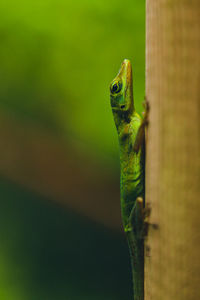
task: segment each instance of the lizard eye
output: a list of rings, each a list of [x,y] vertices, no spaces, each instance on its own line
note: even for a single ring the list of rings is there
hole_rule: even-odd
[[[119,93],[120,92],[122,88],[122,84],[121,81],[115,81],[111,86],[111,93]]]

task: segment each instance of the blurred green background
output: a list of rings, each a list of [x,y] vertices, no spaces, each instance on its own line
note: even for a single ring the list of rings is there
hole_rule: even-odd
[[[142,113],[142,102],[144,98],[145,54],[145,1],[128,0],[102,1],[56,1],[52,0],[34,1],[9,0],[0,2],[0,133],[1,137],[0,158],[0,245],[0,300],[87,299],[131,299],[131,278],[127,245],[121,229],[119,194],[119,175],[118,142],[109,101],[109,84],[116,75],[124,58],[130,59],[133,65],[135,106],[138,112]]]

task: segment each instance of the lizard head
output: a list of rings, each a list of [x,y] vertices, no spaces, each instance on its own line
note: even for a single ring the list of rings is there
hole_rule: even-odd
[[[132,76],[132,69],[130,61],[127,59],[125,59],[122,64],[118,74],[117,75],[111,83],[110,86],[110,98],[112,110],[118,112],[123,112],[132,113],[133,109],[134,109],[133,102],[133,97]]]

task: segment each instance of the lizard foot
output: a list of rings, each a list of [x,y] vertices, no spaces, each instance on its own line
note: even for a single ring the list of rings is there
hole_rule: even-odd
[[[136,200],[135,204],[130,214],[129,220],[127,224],[124,229],[125,232],[129,232],[134,231],[137,236],[138,234],[138,237],[144,239],[148,234],[149,227],[151,227],[154,229],[159,229],[158,224],[153,224],[149,222],[149,218],[151,213],[151,209],[150,204],[146,204],[145,208],[144,205],[144,201],[142,197],[138,197]]]

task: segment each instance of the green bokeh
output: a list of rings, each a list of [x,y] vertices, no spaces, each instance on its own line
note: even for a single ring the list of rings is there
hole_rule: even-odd
[[[37,195],[27,190],[0,178],[0,187],[1,195],[0,208],[0,237],[1,242],[0,255],[0,300],[7,300],[81,300],[85,299],[126,300],[130,299],[131,295],[131,278],[129,262],[129,256],[127,246],[123,236],[96,224],[83,217],[56,205]]]
[[[118,145],[109,102],[109,84],[116,74],[124,58],[129,58],[133,64],[134,86],[134,92],[137,110],[141,113],[144,96],[144,62],[145,40],[144,1],[129,0],[119,1],[95,1],[89,0],[79,1],[17,1],[9,0],[0,3],[0,57],[1,61],[0,76],[0,103],[24,118],[32,119],[60,132],[67,138],[77,139],[86,144],[90,150],[99,153],[99,160],[104,155],[117,156]]]
[[[79,151],[85,151],[93,158],[118,166],[118,149],[117,136],[110,107],[109,94],[109,84],[117,73],[124,58],[130,59],[133,65],[134,93],[137,111],[141,114],[144,95],[144,81],[145,69],[144,64],[145,42],[145,1],[127,0],[96,1],[88,0],[67,1],[61,0],[17,0],[2,0],[0,5],[0,108],[26,124],[29,122],[47,128],[66,139],[66,143],[75,145]],[[0,183],[0,221],[1,225],[0,236],[0,300],[77,300],[81,299],[94,300],[126,300],[131,298],[131,278],[127,245],[123,237],[107,229],[52,203],[30,191],[1,178]]]

